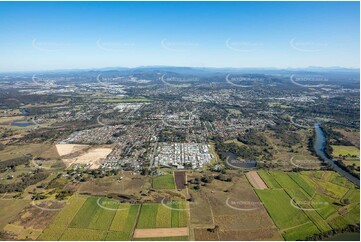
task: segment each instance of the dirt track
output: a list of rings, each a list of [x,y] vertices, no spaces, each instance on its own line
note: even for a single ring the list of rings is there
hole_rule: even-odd
[[[185,228],[167,228],[147,229],[136,229],[134,233],[134,238],[153,238],[162,237],[181,236],[188,236],[188,231],[189,233],[188,227],[183,227]]]
[[[249,181],[254,188],[263,190],[264,189],[268,189],[267,185],[264,183],[262,179],[261,179],[256,171],[251,171],[246,174],[246,175]]]

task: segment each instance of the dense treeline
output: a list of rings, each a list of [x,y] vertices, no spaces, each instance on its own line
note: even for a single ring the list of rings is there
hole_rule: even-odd
[[[23,156],[23,157],[16,158],[3,161],[0,162],[0,173],[3,172],[4,172],[9,169],[14,169],[16,166],[24,164],[29,164],[29,162],[30,158],[28,157]]]
[[[226,154],[228,153],[232,153],[239,157],[243,159],[255,160],[255,159],[262,154],[259,151],[252,147],[246,146],[240,146],[236,144],[232,143],[225,144],[222,140],[221,138],[217,137],[212,140],[215,142],[215,148],[221,160],[226,160],[228,155]]]
[[[253,130],[249,130],[243,135],[237,137],[237,140],[245,144],[249,145],[266,146],[268,145],[266,138],[263,135],[256,133],[257,132]]]
[[[301,143],[301,138],[298,133],[290,131],[290,129],[289,124],[285,123],[279,123],[278,125],[272,126],[269,128],[273,131],[274,131],[276,138],[282,141],[285,145],[290,147]]]
[[[327,133],[331,131],[329,130],[323,125],[320,126],[320,127],[324,133],[325,135],[325,143],[324,150],[327,157],[327,158],[332,159],[332,154],[333,150],[331,146],[330,135],[329,137],[330,133]]]
[[[349,173],[353,176],[359,179],[360,177],[359,173],[355,170],[355,168],[351,166],[352,167],[345,165],[341,160],[337,160],[336,159],[335,164],[345,171]]]
[[[313,156],[317,156],[316,151],[314,146],[316,141],[316,134],[315,130],[311,131],[313,132],[312,135],[308,140],[307,148]]]
[[[315,235],[306,238],[305,241],[319,241],[324,240],[328,238],[332,238],[334,236],[338,234],[350,232],[355,233],[360,233],[360,225],[358,224],[356,225],[348,225],[347,227],[340,229],[333,229],[329,231],[318,234],[313,234]]]

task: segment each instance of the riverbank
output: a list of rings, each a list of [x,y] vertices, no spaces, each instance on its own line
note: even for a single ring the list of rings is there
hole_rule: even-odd
[[[346,171],[339,166],[338,166],[334,160],[329,159],[326,153],[325,152],[325,148],[326,138],[324,132],[320,126],[317,122],[314,126],[316,135],[316,140],[314,144],[314,148],[317,155],[318,156],[327,163],[330,167],[341,175],[345,177],[350,181],[359,187],[360,187],[360,179],[357,178],[350,173]]]

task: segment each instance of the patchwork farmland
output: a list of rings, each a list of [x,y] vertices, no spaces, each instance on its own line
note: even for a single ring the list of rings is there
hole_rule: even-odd
[[[319,171],[312,172],[306,171],[297,173],[275,172],[260,171],[259,174],[270,189],[261,190],[257,189],[255,190],[285,240],[301,240],[313,235],[332,230],[345,227],[349,224],[357,224],[360,219],[360,205],[359,197],[360,193],[358,188],[344,178],[334,172],[328,171],[319,172]]]
[[[167,238],[175,240],[180,240],[188,237],[187,215],[185,201],[174,201],[161,204],[124,204],[109,198],[99,197],[73,196],[68,203],[57,215],[52,222],[40,235],[37,239],[40,240],[114,240],[133,240],[133,233],[136,239],[153,238]],[[162,232],[165,228],[167,230]]]
[[[163,202],[160,204],[143,204],[140,213],[135,233],[134,238],[146,238],[161,237],[158,235],[163,234],[162,238],[163,237],[167,237],[188,236],[187,217],[187,211],[185,202],[178,200],[168,202]],[[167,230],[163,229],[167,228]]]

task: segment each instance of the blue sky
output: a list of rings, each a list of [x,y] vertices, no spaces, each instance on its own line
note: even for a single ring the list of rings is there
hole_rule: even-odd
[[[34,2],[0,2],[0,71],[20,71],[89,68],[112,67],[128,67],[158,65],[212,67],[274,67],[279,68],[317,66],[329,66],[360,67],[360,11],[359,2],[182,2]]]

